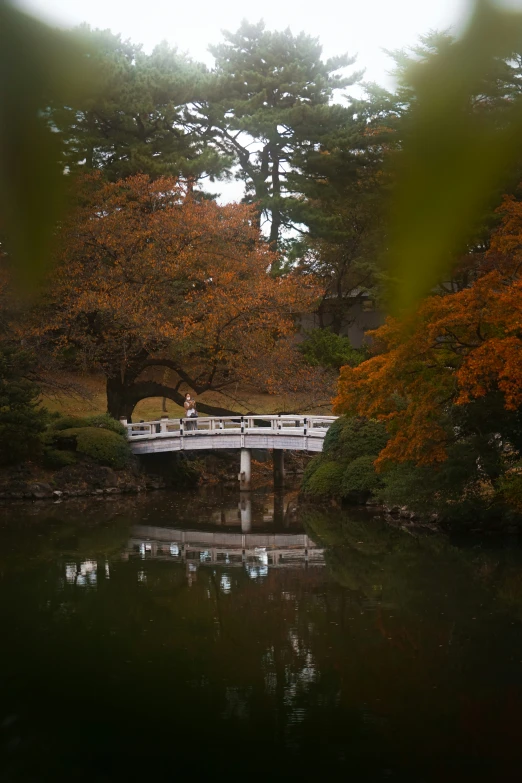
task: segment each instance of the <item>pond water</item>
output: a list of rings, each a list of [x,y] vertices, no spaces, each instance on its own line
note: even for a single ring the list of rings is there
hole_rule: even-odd
[[[209,775],[232,780],[296,776],[305,780],[332,773],[354,781],[486,781],[518,779],[522,755],[522,554],[515,541],[453,542],[437,537],[416,537],[388,526],[365,511],[295,510],[295,497],[255,493],[249,505],[236,494],[156,494],[145,497],[29,504],[0,508],[0,780],[5,781],[169,781],[188,775],[197,781]]]

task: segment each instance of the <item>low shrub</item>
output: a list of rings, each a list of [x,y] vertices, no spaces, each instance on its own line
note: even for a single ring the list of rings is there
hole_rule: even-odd
[[[43,466],[49,469],[59,469],[76,463],[76,457],[73,452],[59,449],[48,448],[44,450],[43,457]]]
[[[330,425],[326,433],[323,444],[323,454],[334,450],[338,448],[341,435],[346,417],[340,417]]]
[[[382,487],[382,478],[375,472],[374,461],[387,442],[388,437],[385,426],[382,422],[356,417],[341,416],[329,428],[324,441],[322,455],[311,461],[306,470],[301,484],[304,494],[323,496],[330,495],[357,503],[376,493]],[[367,497],[361,499],[361,494]]]
[[[50,425],[50,430],[55,431],[61,431],[73,428],[82,428],[93,427],[108,430],[122,436],[126,436],[126,429],[121,423],[107,413],[84,417],[79,417],[70,415],[60,416],[52,421]]]
[[[341,416],[329,428],[326,434],[323,447],[323,453],[334,455],[339,459],[348,462],[362,456],[377,456],[387,443],[388,437],[385,424],[375,420],[370,420],[359,417],[351,417]]]
[[[77,452],[89,457],[99,464],[108,466],[118,469],[122,469],[128,464],[131,454],[128,442],[120,435],[107,429],[96,427],[84,427],[80,428],[72,428],[62,431],[60,435],[61,445],[67,445],[67,440],[75,448]]]
[[[56,432],[74,428],[80,428],[90,426],[85,418],[69,415],[65,416],[61,416],[50,423],[50,432]]]
[[[343,466],[336,462],[326,459],[322,457],[318,457],[308,465],[303,478],[301,488],[304,493],[312,495],[338,497],[341,495],[341,490],[343,474]]]
[[[359,457],[348,464],[344,471],[341,486],[343,497],[347,497],[355,493],[374,494],[378,491],[382,484],[382,478],[376,473],[374,465],[375,457],[367,455]]]
[[[127,436],[127,430],[121,422],[113,418],[110,414],[106,413],[87,417],[85,420],[87,422],[87,426],[92,427],[97,427],[105,429],[115,433],[123,437]]]
[[[474,453],[474,444],[458,443],[449,447],[446,461],[436,466],[418,466],[408,462],[391,465],[381,474],[382,487],[377,493],[380,501],[386,506],[399,506],[406,505],[408,509],[422,517],[436,515],[440,524],[451,526],[453,531],[482,527],[489,527],[506,514],[503,504],[507,499],[506,494],[495,496],[490,483],[482,473],[482,468]]]

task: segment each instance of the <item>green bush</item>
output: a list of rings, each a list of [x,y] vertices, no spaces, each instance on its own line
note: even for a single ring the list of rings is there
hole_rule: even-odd
[[[378,490],[378,498],[385,504],[391,506],[407,505],[408,509],[424,517],[436,513],[439,522],[451,525],[452,529],[483,526],[491,524],[504,513],[501,502],[493,496],[491,484],[486,481],[476,458],[475,443],[457,443],[449,447],[447,460],[436,466],[417,466],[409,462],[391,465],[382,473],[382,488]]]
[[[376,458],[380,452],[386,445],[388,439],[385,424],[381,422],[357,417],[352,417],[341,416],[329,428],[326,434],[323,447],[323,452],[343,461],[348,462],[362,456],[372,456]]]
[[[323,453],[327,453],[334,450],[338,447],[341,435],[346,417],[340,417],[330,425],[326,433],[323,444]]]
[[[417,465],[411,462],[395,463],[388,461],[382,473],[375,473],[374,462],[387,443],[389,435],[383,422],[355,417],[342,416],[331,425],[326,435],[321,456],[311,461],[303,478],[302,487],[304,493],[321,497],[329,494],[353,503],[361,502],[361,495],[371,495],[385,506],[404,506],[422,518],[436,517],[439,523],[453,530],[486,527],[496,528],[504,520],[522,527],[522,474],[520,458],[522,451],[522,411],[505,411],[503,397],[492,395],[464,406],[454,406],[446,412],[442,421],[449,434],[446,460],[436,465]],[[337,470],[332,475],[324,463],[336,464]],[[342,481],[335,480],[338,470],[342,471]]]
[[[43,460],[44,467],[51,469],[59,469],[76,463],[76,457],[74,453],[70,451],[60,450],[58,449],[48,448],[44,450]]]
[[[353,347],[348,337],[339,336],[329,328],[319,328],[305,332],[306,338],[297,346],[309,365],[326,367],[338,370],[345,365],[355,366],[361,363],[365,357],[364,352]]]
[[[363,456],[370,456],[375,459],[386,445],[388,440],[385,423],[374,420],[370,420],[359,417],[355,418],[341,417],[338,421],[341,425],[337,443],[331,450],[337,458],[347,463]],[[329,443],[325,443],[326,449]]]
[[[367,455],[359,457],[348,464],[343,474],[342,481],[342,494],[345,498],[353,493],[375,494],[382,485],[382,480],[375,470],[374,463],[375,457]]]
[[[124,438],[112,431],[96,427],[84,427],[65,430],[60,433],[60,439],[63,445],[69,441],[76,451],[89,457],[98,463],[118,469],[122,469],[128,464],[131,454],[128,442]]]
[[[341,487],[344,468],[341,464],[324,458],[319,456],[308,465],[303,478],[301,488],[304,493],[314,495],[321,496],[340,497],[342,492]]]
[[[306,465],[301,482],[301,490],[306,493],[310,493],[310,489],[309,486],[311,478],[320,465],[324,462],[324,458],[323,454],[316,456]]]
[[[440,511],[441,504],[440,494],[437,490],[440,483],[440,467],[417,466],[410,462],[389,465],[382,477],[383,484],[379,496],[383,503],[390,506],[402,506],[406,504],[406,497],[409,509],[416,512],[435,513]],[[458,490],[462,489],[459,483]]]
[[[80,428],[89,426],[85,418],[70,415],[66,415],[58,418],[51,422],[49,430],[57,432],[73,428]]]
[[[96,427],[102,429],[108,430],[122,436],[126,436],[126,429],[121,423],[108,414],[98,414],[92,416],[84,417],[80,417],[68,415],[60,417],[51,422],[50,429],[54,431],[60,431],[73,428],[77,428]]]
[[[382,486],[382,480],[376,472],[373,464],[378,455],[387,443],[388,437],[384,423],[377,421],[343,416],[336,420],[329,428],[324,441],[323,454],[310,462],[305,472],[301,486],[304,493],[312,495],[330,495],[355,500],[361,500],[353,495],[373,494]],[[331,467],[325,468],[325,464]]]
[[[106,413],[87,417],[85,421],[87,422],[87,426],[92,427],[97,427],[105,429],[115,433],[123,437],[127,437],[127,430],[121,422],[113,418],[110,414]]]

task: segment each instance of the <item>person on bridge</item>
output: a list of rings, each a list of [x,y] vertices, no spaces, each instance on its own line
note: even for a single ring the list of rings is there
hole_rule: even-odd
[[[197,419],[198,415],[196,407],[196,402],[191,397],[190,393],[187,392],[185,395],[184,407],[185,411],[185,415],[188,420],[186,424],[187,431],[197,429]]]

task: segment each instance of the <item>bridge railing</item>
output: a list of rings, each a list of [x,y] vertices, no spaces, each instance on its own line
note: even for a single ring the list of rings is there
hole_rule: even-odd
[[[330,425],[336,420],[335,416],[273,415],[255,415],[253,416],[239,416],[184,418],[163,418],[148,422],[142,421],[130,424],[122,420],[127,429],[128,438],[132,440],[203,434],[215,433],[220,434],[245,434],[249,433],[262,434],[263,431],[270,434],[283,432],[305,436],[316,435],[322,438]]]

